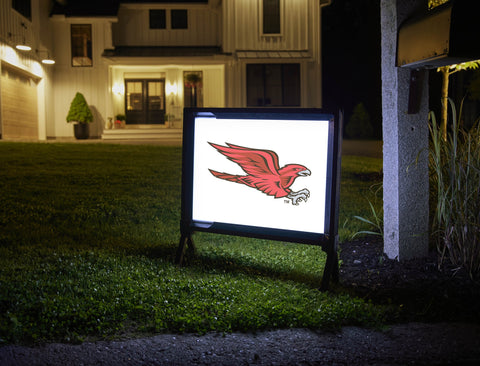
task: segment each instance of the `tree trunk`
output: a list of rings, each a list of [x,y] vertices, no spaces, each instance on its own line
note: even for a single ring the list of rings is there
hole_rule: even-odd
[[[450,73],[447,67],[441,67],[442,79],[441,102],[441,122],[442,136],[444,141],[448,140],[447,139],[447,128],[448,106],[448,93],[449,77]]]

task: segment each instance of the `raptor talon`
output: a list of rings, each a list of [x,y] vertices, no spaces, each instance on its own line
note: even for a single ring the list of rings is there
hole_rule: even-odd
[[[310,193],[308,189],[303,189],[297,192],[290,192],[287,197],[291,199],[293,205],[299,205],[299,202],[303,201],[306,202],[310,195]]]

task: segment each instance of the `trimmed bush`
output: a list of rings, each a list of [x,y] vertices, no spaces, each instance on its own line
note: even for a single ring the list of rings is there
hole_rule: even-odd
[[[373,134],[373,129],[372,125],[370,121],[370,116],[363,103],[360,103],[355,106],[352,115],[345,129],[347,136],[352,139],[367,139],[372,138]]]
[[[93,116],[89,107],[82,93],[77,92],[70,106],[69,112],[66,119],[67,122],[90,123],[93,121]]]

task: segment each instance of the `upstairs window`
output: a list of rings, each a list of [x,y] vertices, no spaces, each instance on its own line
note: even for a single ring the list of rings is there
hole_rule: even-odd
[[[166,11],[163,9],[150,9],[149,12],[149,21],[150,29],[166,29]]]
[[[188,29],[188,15],[187,10],[171,10],[171,28],[174,29]]]
[[[72,62],[72,66],[76,67],[93,66],[92,49],[92,29],[91,24],[71,24],[71,46]]]
[[[12,8],[18,12],[26,18],[30,20],[32,20],[31,15],[31,0],[12,0]]]
[[[280,0],[263,0],[262,17],[263,23],[263,34],[281,34],[281,5]]]

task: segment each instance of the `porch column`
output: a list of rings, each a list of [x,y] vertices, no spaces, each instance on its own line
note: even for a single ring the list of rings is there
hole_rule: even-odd
[[[411,70],[396,67],[396,54],[397,32],[402,22],[422,6],[426,6],[426,0],[381,0],[381,52],[383,135],[383,169],[384,173],[383,184],[384,210],[384,252],[391,259],[403,260],[426,256],[428,251],[429,205],[428,156],[428,74],[424,71],[420,71],[420,75],[425,77],[417,84],[421,87],[417,89],[420,100],[420,107],[417,113],[409,114],[408,109]]]

